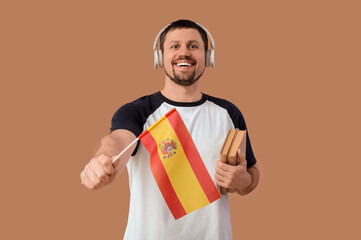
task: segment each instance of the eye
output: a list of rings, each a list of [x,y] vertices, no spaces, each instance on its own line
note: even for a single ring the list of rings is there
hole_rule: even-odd
[[[198,46],[194,44],[192,44],[188,46],[190,47],[188,48],[193,49],[198,49]]]
[[[177,44],[173,45],[171,45],[171,49],[178,49],[179,47],[179,45]]]

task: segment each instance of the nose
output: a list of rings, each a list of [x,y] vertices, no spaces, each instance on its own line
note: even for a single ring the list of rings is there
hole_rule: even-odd
[[[182,46],[181,48],[180,46],[179,52],[178,52],[180,56],[190,56],[190,52],[187,46]]]

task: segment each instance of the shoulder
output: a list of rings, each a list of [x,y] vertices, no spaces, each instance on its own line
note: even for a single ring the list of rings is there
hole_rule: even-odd
[[[204,94],[208,101],[209,101],[226,110],[233,123],[236,129],[237,128],[238,128],[242,130],[246,129],[245,119],[244,118],[242,113],[241,112],[238,107],[231,102],[227,100],[221,98],[215,97],[208,95]]]
[[[161,104],[162,102],[158,99],[157,94],[158,93],[154,93],[149,95],[143,96],[131,102],[127,103],[122,106],[117,110],[116,114],[120,112],[126,112],[130,114],[139,114],[151,112],[158,108]]]
[[[228,112],[230,116],[237,115],[242,115],[242,114],[238,107],[231,102],[222,98],[220,98],[212,96],[205,94],[204,95],[207,100],[215,104],[224,109]]]
[[[125,104],[118,109],[114,114],[112,118],[112,124],[111,131],[118,129],[122,129],[124,128],[130,130],[137,135],[141,132],[143,125],[148,117],[160,106],[162,102],[157,98],[156,94],[150,94],[152,95],[147,95],[139,98],[131,102]]]
[[[135,100],[124,105],[125,106],[132,107],[134,108],[148,106],[150,105],[157,100],[156,95],[156,93],[153,94],[147,95],[146,95],[139,98]]]

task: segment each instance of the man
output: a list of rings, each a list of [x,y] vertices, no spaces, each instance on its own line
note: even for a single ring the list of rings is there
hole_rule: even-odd
[[[209,173],[215,183],[241,195],[251,192],[256,186],[258,182],[258,172],[255,159],[248,136],[247,141],[246,157],[239,152],[240,164],[236,166],[231,166],[218,161],[221,148],[229,129],[233,128],[246,129],[245,121],[240,111],[230,102],[201,93],[200,89],[201,77],[205,69],[206,62],[214,60],[207,58],[208,43],[207,34],[204,28],[190,20],[178,20],[166,27],[160,36],[161,61],[155,64],[164,65],[165,75],[165,85],[161,91],[151,95],[145,96],[123,106],[113,115],[111,133],[103,138],[100,147],[95,156],[85,167],[81,174],[81,181],[88,189],[98,189],[114,181],[123,171],[126,165],[129,173],[129,182],[131,194],[128,221],[124,239],[232,239],[231,226],[228,199],[228,195],[222,195],[221,198],[204,207],[175,220],[169,210],[161,194],[150,169],[149,154],[140,142],[128,150],[112,165],[112,160],[123,149],[145,130],[172,108],[176,108],[186,125]]]

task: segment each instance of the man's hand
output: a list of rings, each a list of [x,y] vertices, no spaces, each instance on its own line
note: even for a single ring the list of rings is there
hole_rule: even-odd
[[[216,183],[220,186],[227,188],[229,192],[243,192],[250,186],[252,182],[252,178],[251,174],[247,170],[247,162],[243,154],[238,149],[238,156],[240,161],[238,165],[234,166],[218,161],[216,167],[215,175]]]
[[[100,146],[94,158],[85,166],[84,170],[80,173],[81,183],[88,188],[94,190],[98,189],[114,181],[123,171],[130,157],[136,146],[136,144],[134,144],[118,158],[116,162],[112,164],[112,160],[118,155],[120,150],[125,148],[132,142],[136,139],[135,135],[131,132],[123,129],[119,129],[112,132],[108,135],[103,138]]]
[[[112,161],[113,158],[111,158],[103,154],[93,158],[85,167],[83,171],[82,171],[80,175],[81,179],[81,183],[84,185],[89,189],[94,190],[98,189],[110,183],[114,180],[116,175],[115,172],[115,166],[113,166]],[[113,164],[116,165],[117,163]]]

